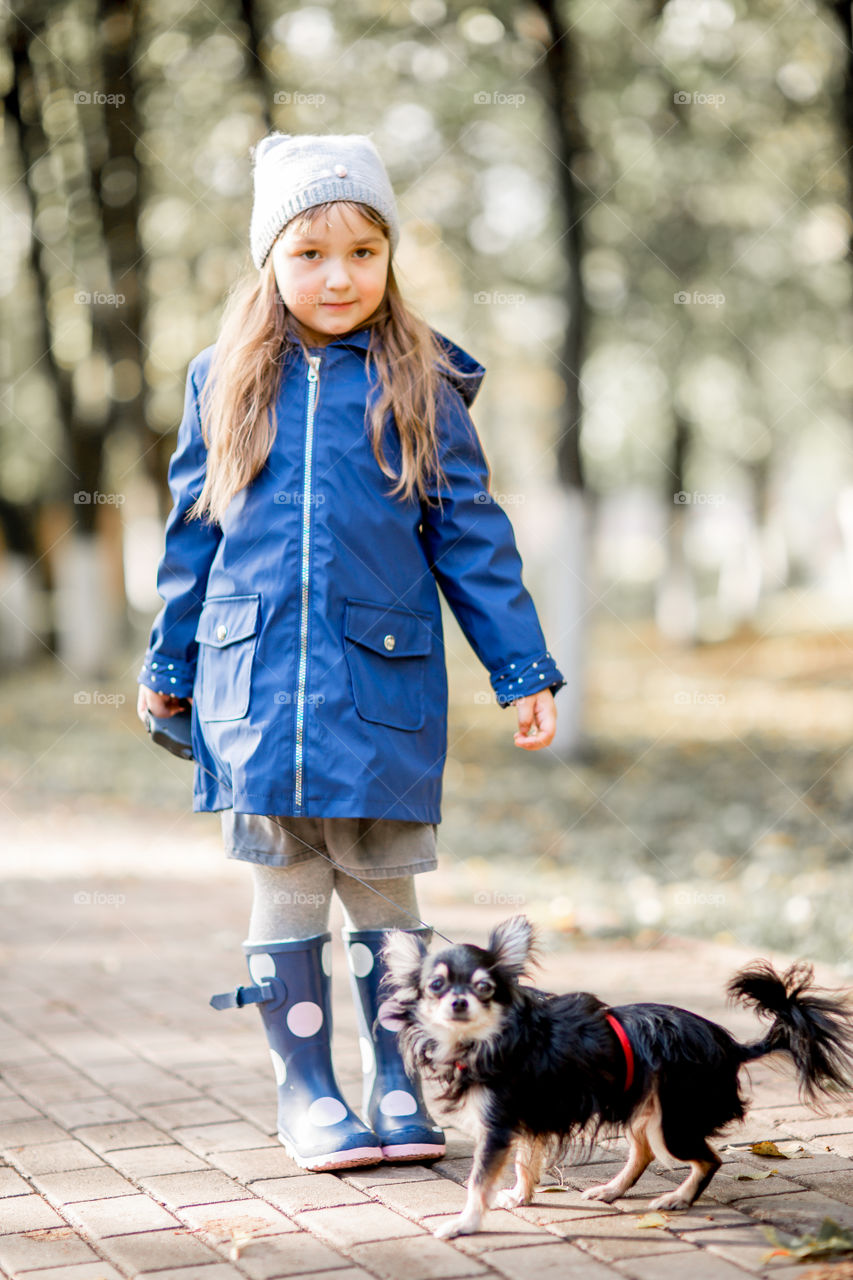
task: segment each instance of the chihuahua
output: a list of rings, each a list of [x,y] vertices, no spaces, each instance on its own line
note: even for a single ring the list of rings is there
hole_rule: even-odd
[[[740,1045],[724,1027],[679,1007],[648,1002],[611,1007],[590,993],[551,994],[519,982],[536,958],[531,922],[519,914],[493,930],[485,948],[458,944],[430,955],[416,934],[391,931],[383,951],[386,997],[378,1013],[382,1025],[396,1031],[409,1074],[421,1072],[441,1087],[440,1098],[476,1139],[465,1210],[435,1232],[443,1239],[477,1232],[489,1205],[511,1208],[529,1203],[543,1171],[571,1153],[588,1151],[598,1134],[625,1131],[629,1146],[628,1162],[608,1183],[585,1190],[585,1198],[610,1202],[625,1194],[656,1156],[665,1165],[688,1162],[691,1171],[678,1187],[652,1201],[651,1209],[687,1209],[707,1187],[722,1161],[707,1141],[731,1121],[743,1119],[746,1107],[738,1081],[741,1066],[780,1050],[793,1058],[803,1099],[816,1107],[821,1094],[851,1087],[853,1072],[853,1013],[841,996],[816,994],[811,966],[797,962],[781,976],[761,960],[737,973],[727,988],[730,997],[772,1020],[764,1039]],[[496,1185],[511,1154],[515,1157],[515,1185],[495,1195]]]

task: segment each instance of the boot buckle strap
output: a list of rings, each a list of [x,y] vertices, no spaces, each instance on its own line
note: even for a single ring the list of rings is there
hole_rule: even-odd
[[[232,991],[216,994],[209,999],[210,1006],[217,1010],[232,1008],[242,1008],[249,1004],[259,1004],[274,1000],[281,1000],[286,993],[283,983],[277,979],[271,979],[270,981],[255,985],[239,985]]]

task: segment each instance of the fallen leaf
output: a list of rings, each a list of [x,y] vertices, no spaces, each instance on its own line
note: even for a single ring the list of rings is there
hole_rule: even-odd
[[[540,1185],[535,1188],[535,1194],[540,1194],[564,1192],[570,1190],[570,1188],[566,1186],[562,1186],[554,1184],[550,1184],[548,1185]]]
[[[845,1254],[853,1253],[853,1235],[830,1218],[825,1218],[817,1234],[805,1233],[801,1236],[784,1233],[771,1226],[762,1226],[762,1231],[769,1242],[775,1247],[765,1255],[764,1262],[776,1257],[784,1257],[796,1261],[805,1261],[811,1259],[829,1258]]]
[[[779,1148],[775,1142],[768,1140],[751,1144],[749,1150],[757,1156],[787,1159],[787,1155]]]
[[[762,1180],[778,1174],[778,1170],[773,1169],[765,1172],[761,1171],[751,1172],[739,1174],[735,1176],[735,1180],[743,1181]]]
[[[651,1212],[639,1216],[635,1221],[635,1226],[640,1229],[654,1228],[666,1225],[669,1220],[668,1216],[659,1212]]]

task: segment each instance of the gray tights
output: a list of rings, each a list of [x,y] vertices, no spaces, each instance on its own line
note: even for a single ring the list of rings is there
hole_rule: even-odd
[[[302,939],[327,932],[332,892],[337,891],[344,911],[347,929],[419,928],[417,900],[413,875],[368,881],[378,893],[329,863],[315,857],[289,867],[278,867],[252,863],[254,898],[246,941],[254,942]]]

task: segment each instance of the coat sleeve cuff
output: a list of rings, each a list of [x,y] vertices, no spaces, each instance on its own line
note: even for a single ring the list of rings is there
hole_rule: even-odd
[[[137,677],[137,683],[141,683],[161,694],[169,694],[179,697],[187,697],[192,695],[195,677],[195,665],[162,654],[155,650],[148,649],[146,653],[143,665]]]
[[[490,679],[498,701],[504,707],[519,699],[536,693],[544,688],[549,688],[553,694],[566,682],[549,652],[538,655],[534,660],[515,662],[509,664],[491,675]]]

